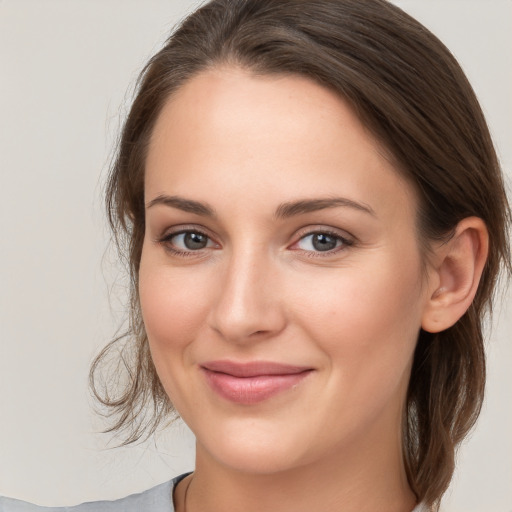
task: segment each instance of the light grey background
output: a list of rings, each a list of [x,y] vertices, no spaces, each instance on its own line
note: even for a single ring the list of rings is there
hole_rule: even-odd
[[[107,250],[108,240],[101,200],[102,185],[114,141],[130,99],[136,76],[147,58],[158,49],[174,23],[199,3],[191,0],[0,0],[0,231],[2,239],[0,257],[0,493],[45,505],[67,505],[95,499],[112,499],[147,488],[193,467],[193,438],[184,425],[178,425],[163,436],[139,446],[109,451],[109,438],[96,433],[104,425],[91,412],[87,384],[88,367],[97,350],[107,342],[123,318],[124,285],[114,256]],[[395,0],[402,7],[432,29],[459,58],[482,102],[510,183],[512,160],[512,2],[508,0]],[[495,316],[488,347],[489,368],[488,395],[478,427],[461,451],[457,473],[443,509],[450,512],[512,512],[512,346],[512,300],[509,292]]]

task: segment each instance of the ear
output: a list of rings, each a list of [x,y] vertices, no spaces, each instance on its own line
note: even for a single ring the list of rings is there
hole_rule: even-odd
[[[434,248],[433,266],[430,273],[433,276],[422,318],[422,328],[426,331],[434,333],[447,329],[456,323],[468,309],[476,293],[488,254],[488,232],[485,224],[482,219],[475,217],[464,218],[457,226],[454,235],[449,241]]]

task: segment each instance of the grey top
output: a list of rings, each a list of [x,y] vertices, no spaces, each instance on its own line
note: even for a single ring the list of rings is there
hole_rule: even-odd
[[[158,485],[140,493],[130,495],[123,498],[111,501],[96,501],[83,503],[75,506],[63,507],[47,507],[35,505],[27,502],[11,498],[0,497],[0,512],[142,512],[174,512],[174,508],[172,496],[174,488],[177,484],[181,480],[190,473],[186,473],[171,480]]]
[[[36,505],[19,500],[10,498],[0,497],[0,512],[142,512],[174,512],[173,498],[172,500],[174,487],[186,476],[191,473],[186,473],[169,481],[158,485],[141,493],[134,494],[117,500],[109,501],[99,501],[89,502],[74,506],[64,507],[46,507]],[[411,512],[427,512],[427,510],[420,504]]]

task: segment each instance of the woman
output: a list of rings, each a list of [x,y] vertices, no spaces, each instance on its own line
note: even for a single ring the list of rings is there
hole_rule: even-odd
[[[85,504],[76,510],[125,510],[154,504],[153,510],[356,510],[404,511],[436,509],[453,473],[454,450],[476,420],[481,404],[485,375],[481,325],[501,264],[509,265],[506,231],[508,209],[496,156],[480,108],[459,66],[438,40],[403,12],[384,1],[256,1],[213,1],[190,16],[146,67],[120,142],[106,194],[111,224],[120,241],[127,235],[133,285],[131,335],[136,360],[133,378],[119,399],[99,398],[121,415],[114,429],[133,428],[127,442],[137,439],[145,428],[133,415],[149,398],[156,412],[149,431],[176,409],[197,436],[196,471],[142,494],[111,504]],[[7,501],[7,510],[20,510],[25,504]],[[92,376],[109,349],[93,365]]]

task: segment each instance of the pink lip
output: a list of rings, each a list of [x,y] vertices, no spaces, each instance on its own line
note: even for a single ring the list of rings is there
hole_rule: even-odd
[[[287,365],[279,363],[262,361],[246,363],[237,363],[225,360],[223,361],[213,361],[202,364],[201,368],[208,383],[214,391],[222,397],[236,403],[243,404],[254,404],[265,400],[279,393],[295,386],[314,370],[308,367]]]

